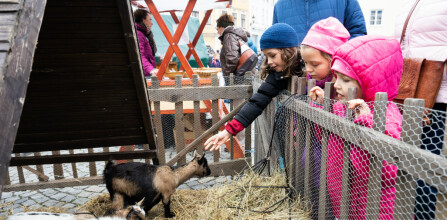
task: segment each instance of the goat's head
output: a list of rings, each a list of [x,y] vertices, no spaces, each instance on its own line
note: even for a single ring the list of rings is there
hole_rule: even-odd
[[[196,163],[198,164],[197,168],[195,172],[195,175],[202,177],[207,176],[211,174],[211,171],[208,165],[208,163],[204,153],[201,155],[198,154],[196,150],[194,150],[194,157],[191,163]]]
[[[127,208],[120,210],[116,212],[116,216],[124,218],[127,220],[144,220],[145,218],[145,212],[142,207],[141,207],[145,198],[143,198],[143,199],[134,205],[130,206],[127,207]]]

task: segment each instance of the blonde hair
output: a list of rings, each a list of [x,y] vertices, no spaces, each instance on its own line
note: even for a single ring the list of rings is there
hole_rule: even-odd
[[[293,75],[301,76],[303,75],[302,68],[300,68],[301,63],[300,48],[298,47],[293,47],[289,48],[278,48],[279,51],[281,55],[282,60],[285,64],[284,70],[282,72],[284,77],[289,77]],[[263,62],[261,68],[261,79],[265,79],[270,72],[270,71],[274,71],[269,67],[268,62],[268,58],[266,57]]]

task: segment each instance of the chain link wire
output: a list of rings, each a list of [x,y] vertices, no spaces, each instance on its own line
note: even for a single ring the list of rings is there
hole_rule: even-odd
[[[322,104],[312,102],[307,95],[293,95],[286,93],[276,97],[274,111],[277,113],[273,141],[274,153],[276,164],[287,173],[287,178],[296,195],[304,196],[311,204],[312,218],[329,219],[440,219],[447,219],[446,195],[447,159],[443,153],[444,137],[445,111],[429,110],[411,102],[404,105],[385,100],[365,104],[370,110],[370,114],[361,113],[361,109],[357,108],[350,110],[345,103],[325,98],[326,105],[331,107],[330,111],[324,111]],[[262,123],[257,123],[257,129],[262,131]],[[263,82],[254,80],[253,87]]]

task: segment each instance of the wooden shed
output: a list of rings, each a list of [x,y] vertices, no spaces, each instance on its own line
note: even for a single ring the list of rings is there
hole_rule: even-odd
[[[157,164],[154,136],[144,78],[139,54],[130,2],[126,0],[107,1],[97,0],[0,0],[0,185],[4,185],[9,164],[17,166],[31,164],[79,161],[94,161],[105,160],[112,156],[116,159],[133,158],[153,158],[153,162]],[[129,145],[131,144],[149,144],[149,150],[116,154],[106,152],[92,155],[57,155],[58,150],[111,146]],[[36,156],[29,158],[11,158],[11,153],[34,152],[53,151],[53,156]]]

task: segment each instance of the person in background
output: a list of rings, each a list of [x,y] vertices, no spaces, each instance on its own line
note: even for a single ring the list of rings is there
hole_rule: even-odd
[[[283,90],[287,89],[288,82],[292,75],[303,76],[303,67],[300,59],[297,36],[293,28],[287,24],[279,23],[272,26],[265,31],[260,40],[261,48],[266,57],[263,64],[261,72],[261,78],[266,80],[261,85],[258,90],[240,110],[231,122],[227,123],[224,130],[206,140],[204,144],[206,150],[212,151],[219,149],[221,145],[231,138],[232,135],[236,135],[251,124],[263,111],[272,100],[275,97]]]
[[[246,31],[247,39],[248,37],[247,43],[251,50],[252,49],[256,54],[258,50],[256,46],[251,38],[251,36],[250,32]]]
[[[264,54],[262,53],[260,49],[259,48],[257,52],[258,56],[258,62],[256,67],[257,71],[260,71],[261,69],[262,64],[265,58]]]
[[[404,37],[401,43],[403,57],[416,58],[425,58],[429,60],[442,61],[447,60],[447,5],[445,0],[426,0],[418,2],[409,20]],[[445,122],[447,103],[447,88],[446,65],[444,65],[444,71],[441,86],[433,108],[438,112],[437,117],[431,117],[431,124],[423,127],[422,148],[434,154],[441,155],[444,139]],[[438,189],[427,184],[421,180],[417,181],[418,186],[416,192],[415,219],[435,219],[435,214]],[[395,36],[398,40],[401,38],[403,27],[411,8],[415,4],[417,0],[409,0],[401,7],[397,14],[395,29]]]
[[[219,68],[221,67],[220,58],[219,60],[219,55],[220,54],[216,53],[214,55],[210,66],[212,67]]]
[[[234,27],[234,19],[232,15],[226,14],[222,14],[217,20],[217,31],[220,36],[219,39],[221,41],[222,45],[220,56],[220,59],[223,76],[225,77],[226,84],[228,84],[230,74],[236,72],[240,57],[240,40],[247,42],[247,38],[246,33],[243,29]]]
[[[138,9],[134,12],[134,16],[137,33],[138,40],[141,57],[143,67],[144,75],[148,77],[158,74],[158,70],[156,67],[155,55],[157,51],[157,48],[155,43],[154,36],[151,30],[152,25],[153,25],[151,16],[148,10]]]
[[[286,23],[292,26],[295,30],[298,36],[298,43],[300,44],[312,25],[322,19],[333,17],[337,18],[345,27],[349,32],[352,38],[353,38],[367,34],[364,17],[358,2],[357,0],[282,0],[278,0],[274,7],[273,20],[273,24],[278,23]]]

